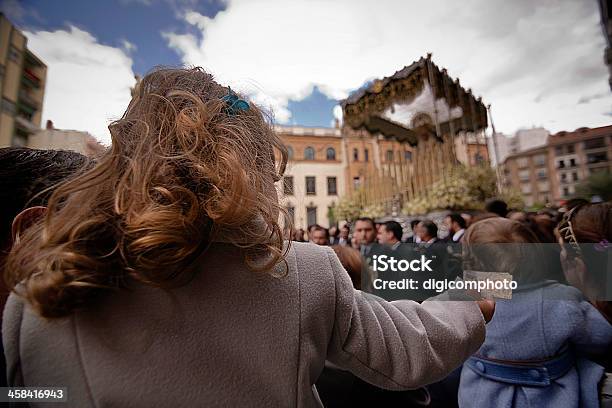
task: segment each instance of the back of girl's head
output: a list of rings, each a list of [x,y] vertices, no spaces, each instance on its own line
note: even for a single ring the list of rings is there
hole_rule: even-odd
[[[463,240],[465,269],[470,269],[491,272],[504,272],[512,274],[514,279],[522,283],[540,281],[543,277],[543,269],[539,263],[541,258],[542,249],[537,238],[529,228],[520,222],[500,217],[492,217],[475,222],[467,229]]]
[[[612,243],[612,202],[604,202],[606,203],[588,204],[583,204],[577,209],[572,217],[573,230],[576,236],[577,243],[598,243],[604,240]]]
[[[10,256],[7,265],[7,282],[13,286],[24,280],[22,293],[42,315],[50,317],[67,315],[76,308],[84,306],[105,289],[122,287],[134,280],[161,286],[175,284],[185,278],[197,258],[204,256],[209,243],[219,240],[243,247],[247,265],[254,269],[269,270],[283,258],[283,239],[278,223],[280,208],[274,185],[284,171],[286,152],[269,119],[253,103],[246,109],[234,109],[233,102],[240,97],[213,81],[212,76],[199,68],[187,69],[154,69],[136,87],[132,100],[122,118],[109,125],[113,145],[99,160],[95,167],[57,189],[51,197],[46,219],[28,231]],[[281,157],[277,167],[275,157]]]
[[[606,293],[606,281],[610,279],[610,251],[612,251],[612,202],[608,202],[593,204],[583,202],[577,204],[571,219],[572,229],[576,242],[580,244],[581,257],[586,269],[586,274],[583,284],[588,287],[594,288],[593,300],[597,307],[607,318],[612,324],[612,303],[610,299],[611,293]],[[578,289],[585,290],[584,286]]]

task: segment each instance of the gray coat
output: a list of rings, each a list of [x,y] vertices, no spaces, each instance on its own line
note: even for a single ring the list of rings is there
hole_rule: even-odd
[[[200,271],[188,285],[168,291],[142,285],[132,290],[114,292],[88,309],[62,319],[46,320],[37,316],[13,293],[4,311],[3,340],[7,359],[9,385],[67,386],[70,403],[57,406],[94,407],[293,406],[308,407],[321,405],[314,384],[322,370],[326,359],[377,386],[395,390],[415,388],[441,379],[478,349],[485,337],[485,322],[475,302],[426,302],[420,305],[410,301],[388,302],[353,289],[350,279],[331,249],[310,244],[293,243],[287,257],[289,268],[287,275],[280,278],[250,271],[243,265],[241,250],[226,244],[215,244],[205,256]]]

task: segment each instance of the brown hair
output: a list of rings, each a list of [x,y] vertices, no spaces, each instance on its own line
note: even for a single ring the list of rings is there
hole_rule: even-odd
[[[575,238],[578,243],[594,243],[598,244],[608,242],[598,249],[595,245],[580,245],[582,258],[587,270],[587,283],[596,288],[605,291],[605,285],[600,284],[608,279],[609,269],[609,255],[605,252],[611,250],[609,246],[612,244],[612,202],[604,202],[606,203],[588,204],[580,204],[571,218],[572,228]],[[605,299],[605,293],[599,293],[599,299],[593,300],[593,302],[599,311],[612,323],[612,302],[600,299]]]
[[[245,263],[254,270],[269,270],[284,258],[282,234],[278,222],[281,210],[274,185],[284,171],[287,154],[268,117],[252,103],[247,111],[232,112],[223,98],[229,91],[200,68],[187,69],[159,68],[146,75],[137,86],[130,104],[121,118],[109,125],[113,145],[92,169],[58,187],[50,198],[48,214],[44,220],[26,231],[9,256],[5,278],[12,289],[22,281],[19,291],[43,317],[58,317],[67,315],[77,308],[88,305],[96,295],[111,289],[126,287],[133,280],[166,288],[181,281],[212,241],[222,240],[244,248]],[[275,155],[281,158],[277,169]]]
[[[491,272],[506,272],[512,274],[514,279],[522,283],[536,282],[542,279],[544,267],[539,263],[542,259],[542,249],[536,236],[528,227],[517,221],[497,216],[483,219],[474,223],[467,229],[463,239],[465,269],[470,269]],[[499,245],[501,244],[515,244],[513,245]]]
[[[607,240],[608,242],[612,242],[612,202],[604,202],[606,203],[586,204],[577,209],[572,218],[572,222],[574,226],[575,239],[580,243],[598,243],[603,240]]]
[[[354,288],[359,289],[361,288],[362,259],[358,250],[348,246],[338,245],[333,245],[332,248],[335,252],[343,266],[349,275],[353,283]]]

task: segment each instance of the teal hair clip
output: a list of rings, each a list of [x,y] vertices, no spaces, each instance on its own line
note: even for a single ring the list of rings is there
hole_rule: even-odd
[[[248,102],[240,98],[236,93],[232,91],[230,87],[228,87],[228,94],[220,98],[227,104],[226,110],[228,114],[232,116],[237,114],[241,111],[245,111],[249,110],[250,106]]]

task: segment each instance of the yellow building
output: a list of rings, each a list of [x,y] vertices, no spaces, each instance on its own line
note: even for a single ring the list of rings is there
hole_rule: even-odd
[[[280,186],[281,202],[286,209],[293,227],[306,229],[310,225],[317,224],[327,227],[335,224],[331,210],[345,193],[345,183],[344,178],[347,161],[340,128],[319,128],[295,126],[276,126],[275,130],[280,136],[288,150],[289,158],[283,181]]]
[[[28,137],[40,129],[47,68],[45,64],[27,48],[27,38],[0,12],[0,93],[2,97],[0,103],[0,148],[13,145],[24,146],[28,145]]]

